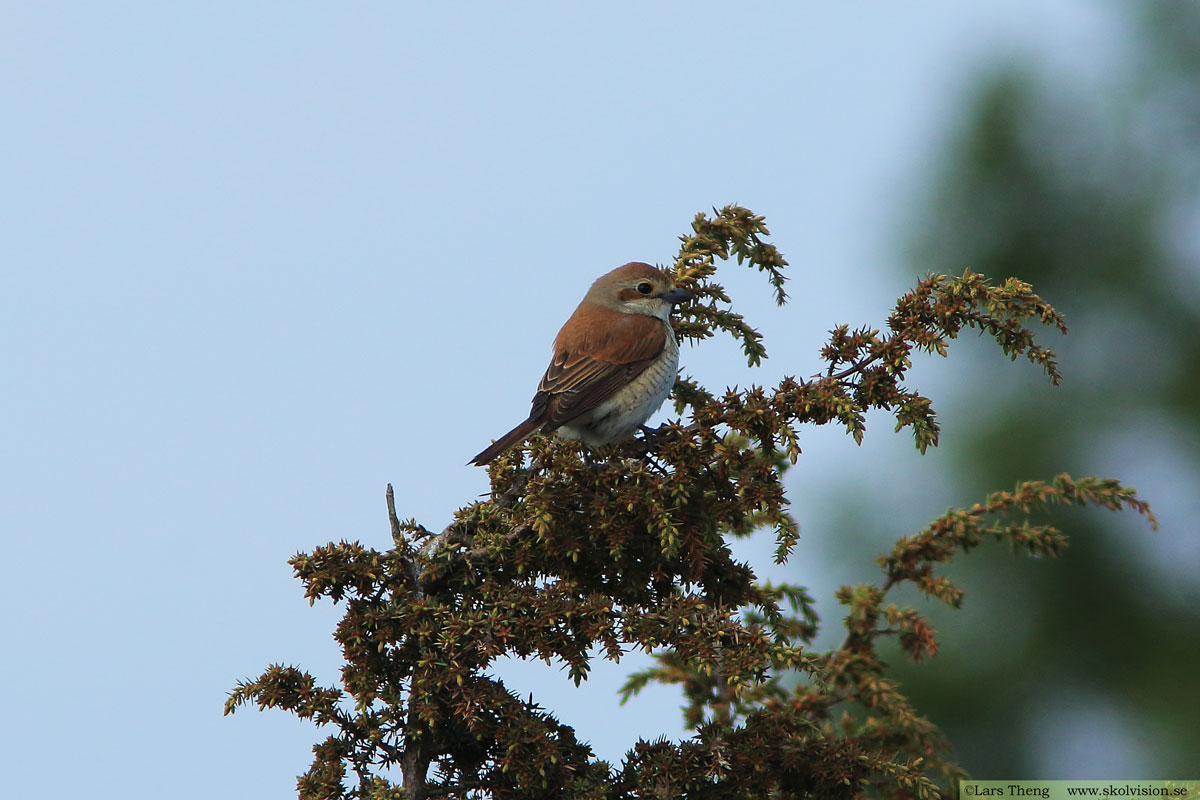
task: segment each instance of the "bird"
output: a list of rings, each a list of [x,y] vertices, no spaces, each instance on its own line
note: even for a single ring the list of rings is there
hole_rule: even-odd
[[[528,418],[474,457],[467,464],[483,466],[536,431],[551,433],[595,447],[627,440],[657,411],[673,388],[678,368],[679,348],[669,319],[672,307],[693,297],[690,291],[675,287],[671,275],[644,262],[630,262],[599,277],[554,339],[551,361],[537,388]]]

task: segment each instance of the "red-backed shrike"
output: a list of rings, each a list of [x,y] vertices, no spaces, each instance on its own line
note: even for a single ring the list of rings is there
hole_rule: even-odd
[[[691,297],[691,293],[675,287],[669,275],[647,264],[633,261],[598,278],[559,332],[554,343],[553,358],[540,383],[528,419],[470,460],[470,464],[483,466],[537,430],[594,446],[610,444],[630,438],[663,403],[675,382],[678,365],[678,346],[668,317],[674,305]]]

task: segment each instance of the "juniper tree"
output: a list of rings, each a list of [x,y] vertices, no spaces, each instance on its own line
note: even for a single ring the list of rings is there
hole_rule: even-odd
[[[801,457],[796,431],[803,425],[840,425],[859,443],[868,409],[886,409],[922,452],[938,442],[939,430],[930,400],[904,383],[914,353],[946,355],[949,343],[968,328],[990,337],[1014,360],[1023,356],[1059,383],[1053,351],[1034,341],[1033,324],[1067,331],[1062,317],[1024,282],[931,274],[898,300],[882,328],[835,327],[820,354],[826,367],[816,376],[715,394],[689,378],[678,379],[672,396],[679,418],[641,439],[585,455],[579,444],[539,435],[496,459],[489,468],[491,495],[460,509],[440,533],[398,518],[390,485],[386,497],[393,547],[380,551],[355,542],[330,543],[290,559],[311,603],[326,598],[346,608],[334,634],[344,657],[340,686],[322,687],[301,668],[274,664],[230,693],[226,714],[246,703],[285,709],[330,731],[298,785],[300,798],[854,798],[927,798],[946,794],[963,774],[950,758],[949,744],[890,681],[877,647],[891,637],[910,660],[920,661],[937,654],[935,633],[919,611],[890,601],[891,590],[905,582],[953,608],[961,605],[964,591],[938,572],[939,565],[992,539],[1034,554],[1056,556],[1066,544],[1065,534],[1030,517],[1036,508],[1061,502],[1133,509],[1155,522],[1147,505],[1115,479],[1030,480],[940,517],[878,558],[879,581],[838,590],[846,638],[835,650],[813,648],[820,620],[803,585],[767,583],[731,554],[727,540],[770,529],[776,540],[775,560],[785,562],[799,534],[784,487],[784,471]],[[487,671],[499,656],[535,657],[562,663],[577,684],[587,678],[593,657],[617,660],[634,649],[653,654],[654,666],[630,676],[621,693],[630,701],[651,681],[681,688],[690,740],[633,743],[621,765],[606,763],[533,698],[521,699]],[[766,355],[761,337],[732,307],[730,297],[714,278],[718,263],[732,261],[761,271],[783,304],[786,261],[771,243],[762,217],[732,205],[694,219],[673,266],[676,283],[696,294],[672,324],[681,343],[723,334],[736,338],[752,367]]]

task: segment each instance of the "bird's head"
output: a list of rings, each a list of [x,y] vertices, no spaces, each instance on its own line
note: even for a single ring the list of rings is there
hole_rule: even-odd
[[[599,306],[624,313],[641,314],[668,320],[672,306],[692,297],[690,292],[675,287],[670,275],[648,264],[640,262],[630,262],[602,276],[594,282],[585,298],[585,303],[593,303]]]

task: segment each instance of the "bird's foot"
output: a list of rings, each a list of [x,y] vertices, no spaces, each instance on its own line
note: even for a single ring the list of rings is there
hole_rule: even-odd
[[[652,452],[657,450],[662,436],[667,430],[669,426],[664,423],[654,429],[644,425],[638,426],[643,435],[641,441],[643,448],[646,452]]]
[[[667,426],[663,425],[658,428],[651,428],[643,425],[638,428],[643,433],[643,437],[630,440],[622,446],[623,455],[642,460],[655,470],[664,475],[668,474],[668,470],[654,455],[658,449],[661,434]]]

